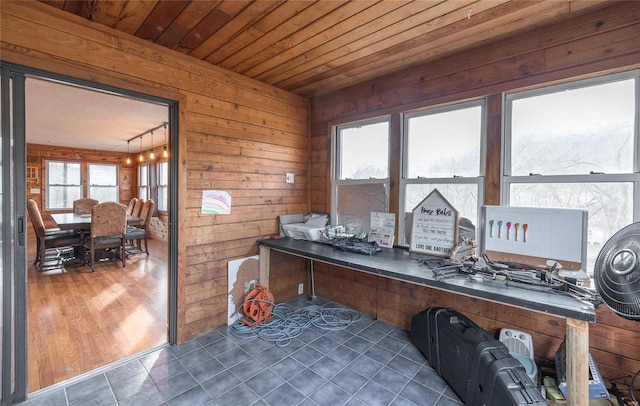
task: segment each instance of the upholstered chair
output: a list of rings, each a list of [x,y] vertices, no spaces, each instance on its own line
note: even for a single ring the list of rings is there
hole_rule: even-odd
[[[123,268],[125,265],[125,240],[124,236],[126,231],[127,215],[126,216],[127,206],[116,202],[105,202],[94,206],[92,212],[90,237],[86,239],[84,244],[92,272],[95,272],[96,250],[111,249],[115,250],[114,260],[121,259]]]
[[[90,198],[81,198],[73,202],[73,212],[77,214],[91,214],[93,206],[99,203],[98,200]]]
[[[138,200],[138,198],[134,197],[129,202],[127,208],[127,215],[132,215],[136,204]]]
[[[136,217],[140,217],[140,215],[144,201],[143,199],[138,199],[135,203],[131,216]]]
[[[27,206],[29,215],[36,237],[36,257],[34,263],[37,267],[38,272],[43,271],[45,264],[45,260],[52,248],[72,247],[76,247],[80,245],[80,236],[73,230],[46,229],[42,216],[37,204],[33,199],[29,199]],[[52,251],[53,257],[59,259],[58,252]]]
[[[129,243],[127,246],[127,254],[130,255],[145,252],[147,256],[149,255],[148,244],[148,227],[155,208],[155,203],[152,199],[148,199],[144,204],[140,212],[141,223],[139,225],[127,227],[127,232],[125,238]],[[144,250],[142,249],[141,242],[144,239]]]

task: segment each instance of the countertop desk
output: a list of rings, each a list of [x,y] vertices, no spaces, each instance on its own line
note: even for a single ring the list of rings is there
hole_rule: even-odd
[[[265,239],[258,241],[260,251],[259,268],[259,279],[262,284],[269,286],[269,277],[270,251],[274,250],[311,260],[311,286],[313,290],[313,262],[317,261],[442,290],[497,302],[512,306],[555,315],[566,319],[567,373],[567,398],[569,406],[580,406],[588,404],[588,356],[589,350],[588,323],[597,321],[593,304],[584,302],[567,295],[527,289],[513,284],[507,285],[503,282],[487,281],[482,278],[452,278],[436,280],[428,267],[411,258],[408,250],[401,248],[385,249],[371,256],[343,251],[329,245],[300,240],[285,238],[279,240]]]

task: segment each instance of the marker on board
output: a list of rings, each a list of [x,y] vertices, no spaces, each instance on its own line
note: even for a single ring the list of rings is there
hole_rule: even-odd
[[[499,221],[497,222],[498,226],[498,238],[501,238],[501,230],[502,224],[503,222],[501,221]]]
[[[523,242],[527,243],[527,236],[528,224],[523,224]]]
[[[490,233],[489,237],[493,237],[493,232],[494,220],[490,220],[489,223],[490,229]]]
[[[518,241],[518,232],[520,225],[519,223],[515,223],[514,225],[515,233],[515,241]]]
[[[507,232],[507,237],[506,237],[508,241],[510,238],[510,231],[512,223],[511,222],[507,222],[506,224]]]

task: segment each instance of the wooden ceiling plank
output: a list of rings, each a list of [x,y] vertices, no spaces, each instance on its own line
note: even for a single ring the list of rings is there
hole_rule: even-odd
[[[253,44],[257,46],[253,52],[240,55],[234,55],[234,60],[241,61],[240,57],[248,58],[252,56],[257,52],[263,52],[263,55],[271,53],[280,52],[285,48],[289,48],[294,44],[288,44],[284,41],[289,36],[298,33],[297,39],[309,38],[315,36],[318,32],[322,32],[326,28],[313,26],[311,28],[307,28],[308,23],[302,23],[294,22],[293,19],[283,26],[277,27],[270,33],[263,38],[261,38],[261,42]],[[319,2],[320,4],[314,5],[313,9],[304,10],[312,15],[312,19],[309,23],[316,21],[322,16],[326,15],[328,11],[326,8],[328,2]],[[408,3],[405,1],[400,2],[388,2],[390,7],[397,9]],[[357,27],[366,22],[356,19],[350,22]],[[298,55],[304,60],[308,59],[306,53],[302,53]],[[225,65],[230,70],[234,65]],[[270,37],[272,38],[268,42],[263,40]],[[334,2],[334,5],[340,5],[343,3]],[[297,25],[300,29],[294,29]],[[333,6],[329,11],[335,9]],[[307,30],[317,30],[310,32]],[[335,39],[330,39],[331,43]],[[424,5],[429,2],[423,2]],[[317,8],[322,6],[322,9]]]
[[[237,1],[224,1],[211,13],[215,13],[210,17],[206,18],[217,28],[212,34],[208,36],[195,47],[192,47],[191,51],[188,54],[202,60],[208,56],[220,46],[220,42],[218,36],[227,24],[234,20],[234,18],[253,2],[250,0]],[[181,45],[187,47],[186,42]]]
[[[128,0],[126,3],[119,17],[114,26],[118,30],[133,35],[140,27],[157,4],[158,0]]]
[[[207,56],[204,60],[222,66],[227,66],[229,62],[223,62],[228,58],[233,56],[234,52],[243,54],[255,52],[262,47],[265,42],[265,37],[271,38],[275,30],[282,26],[291,26],[293,20],[304,13],[309,7],[313,5],[314,0],[304,0],[306,1],[284,2],[276,8],[256,22],[262,28],[257,30],[248,30],[244,34],[238,29],[237,36],[229,39],[233,45],[225,44],[224,49],[220,48],[215,52]],[[246,48],[242,49],[239,45],[248,42],[245,36],[254,36],[260,32],[260,38],[255,38],[250,42]],[[272,31],[268,30],[275,27]]]
[[[353,16],[349,19],[325,32],[320,33],[318,39],[311,45],[304,44],[304,49],[293,49],[288,54],[291,58],[254,77],[259,80],[271,83],[275,83],[285,78],[289,75],[295,75],[297,71],[305,71],[304,66],[320,66],[332,58],[317,59],[329,54],[334,50],[344,48],[347,54],[346,48],[355,40],[371,38],[371,27],[376,24],[379,28],[398,23],[404,21],[407,17],[416,13],[414,3],[408,6],[404,3],[386,1]],[[424,10],[437,6],[437,2],[420,2],[419,5],[428,6]],[[386,25],[374,23],[383,19]],[[380,9],[391,5],[395,7],[392,9]]]
[[[190,2],[184,1],[165,0],[163,1],[159,1],[135,33],[135,36],[146,40],[155,41],[158,37],[175,19]]]
[[[260,1],[252,3],[240,13],[221,30],[216,36],[219,43],[215,50],[205,58],[206,61],[217,65],[229,56],[250,45],[256,40],[265,34],[259,28],[258,24],[260,20],[266,18],[273,13],[274,10],[281,10],[281,6],[286,3],[282,0],[275,1]]]
[[[475,47],[465,53],[465,63],[459,70],[480,69],[484,66],[516,58],[523,54],[523,50],[529,54],[545,51],[549,43],[560,44],[574,41],[577,38],[586,38],[592,36],[595,31],[609,30],[613,27],[619,27],[634,23],[637,19],[640,12],[640,8],[631,2],[624,2],[616,6],[617,10],[610,12],[610,17],[605,20],[597,13],[598,5],[582,12],[580,16],[575,16],[572,8],[572,25],[557,23],[552,26],[543,26],[544,34],[536,33],[534,43],[527,34],[511,36],[499,42],[499,46],[495,46],[493,41],[480,47]],[[408,78],[423,74],[423,87],[428,88],[429,81],[449,75],[456,75],[456,71],[451,69],[453,59],[460,61],[457,53],[447,57],[438,57],[431,62],[418,64],[414,68],[399,70],[391,74],[394,91],[405,92],[404,87],[409,88],[416,84]],[[322,98],[324,107],[335,103],[331,96]],[[386,82],[377,82],[377,91],[384,93]],[[359,87],[361,92],[368,92],[367,88]],[[336,92],[336,97],[340,98],[340,92]]]
[[[180,43],[183,38],[208,15],[222,0],[215,1],[191,1],[187,6],[162,33],[158,37],[155,42],[174,50]]]
[[[65,0],[41,0],[42,3],[61,9],[64,9]]]
[[[111,27],[114,27],[118,19],[126,4],[126,1],[116,1],[111,0],[107,1],[103,1],[97,2],[94,10],[92,16],[92,21]]]
[[[341,59],[353,60],[359,58],[354,54],[364,49],[372,53],[386,48],[394,44],[391,39],[403,38],[408,39],[422,36],[426,32],[430,32],[466,19],[464,11],[472,2],[459,2],[443,2],[418,14],[411,14],[408,18],[404,14],[408,10],[399,10],[393,13],[396,18],[393,24],[383,26],[374,32],[366,31],[368,27],[355,30],[344,35],[336,41],[321,48],[306,53],[307,59],[306,63],[294,72],[284,69],[278,74],[263,80],[271,84],[279,83],[283,86],[288,86],[298,81],[307,79],[325,71],[329,67],[335,67]],[[496,7],[502,3],[492,1],[476,3],[475,8],[485,7],[483,8]],[[377,18],[387,20],[387,16]]]
[[[309,9],[319,4],[312,1],[306,1],[304,2],[286,2],[260,20],[254,25],[225,45],[224,52],[218,52],[211,57],[215,58],[215,63],[230,70],[236,60],[241,60],[251,56],[267,48],[274,48],[281,38],[278,35],[277,30],[284,26],[288,25],[290,30],[292,25],[300,26],[306,24],[309,18],[315,18],[315,15],[309,13]],[[334,3],[333,5],[325,4],[328,7],[340,6]]]
[[[329,52],[329,45],[337,47],[347,46],[356,36],[354,32],[360,32],[361,36],[366,36],[368,32],[364,26],[371,25],[383,16],[388,24],[404,18],[404,14],[396,15],[400,9],[406,7],[406,2],[395,2],[383,1],[353,15],[328,29],[317,34],[283,53],[277,57],[272,58],[273,62],[266,61],[261,74],[252,73],[250,76],[266,82],[270,78],[283,72],[306,64],[318,57]],[[438,3],[432,2],[422,2],[423,5],[433,5]]]
[[[91,6],[92,0],[79,0],[77,1],[65,0],[63,10],[82,17],[89,20],[91,10]]]
[[[224,7],[226,3],[222,0],[217,6],[185,35],[175,49],[186,54],[190,54],[195,49],[212,37],[215,32],[216,32],[235,16],[239,12],[249,3],[237,1],[232,4],[237,9],[229,10]]]
[[[476,20],[482,20],[478,23],[462,29],[460,25],[446,27],[436,32],[432,32],[423,44],[404,44],[404,49],[399,46],[385,50],[382,55],[377,55],[377,59],[369,56],[364,58],[368,63],[360,64],[341,71],[342,75],[339,79],[330,70],[322,72],[292,86],[303,94],[312,90],[317,87],[318,83],[322,84],[321,89],[336,89],[354,84],[353,78],[358,77],[360,82],[363,77],[358,75],[365,75],[373,69],[373,65],[379,66],[378,61],[383,57],[385,61],[385,66],[378,70],[369,79],[377,76],[384,71],[390,73],[407,67],[418,62],[424,63],[423,57],[433,60],[437,57],[442,57],[451,53],[450,49],[462,50],[477,46],[505,35],[505,33],[523,32],[531,26],[531,22],[524,16],[546,19],[568,11],[568,4],[559,2],[539,2],[522,9],[522,1],[517,4],[509,3],[504,6],[508,8],[493,9],[486,13],[476,15]],[[417,60],[416,55],[423,56]]]
[[[328,41],[327,40],[341,34],[341,30],[348,30],[347,24],[342,23],[346,20],[368,8],[378,4],[390,9],[399,7],[400,3],[396,2],[381,2],[377,1],[356,1],[348,2],[317,20],[303,30],[298,31],[283,39],[278,45],[267,48],[255,54],[233,67],[233,70],[251,77],[256,77],[260,74],[288,60],[300,55],[301,50],[312,49]]]

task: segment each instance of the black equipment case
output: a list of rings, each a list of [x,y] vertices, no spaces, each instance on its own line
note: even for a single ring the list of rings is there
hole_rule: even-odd
[[[511,356],[506,346],[459,312],[449,308],[431,307],[413,317],[411,336],[414,343],[427,359],[432,366],[466,405],[491,406],[522,405],[547,405],[546,401],[526,373],[525,369],[520,362]]]

